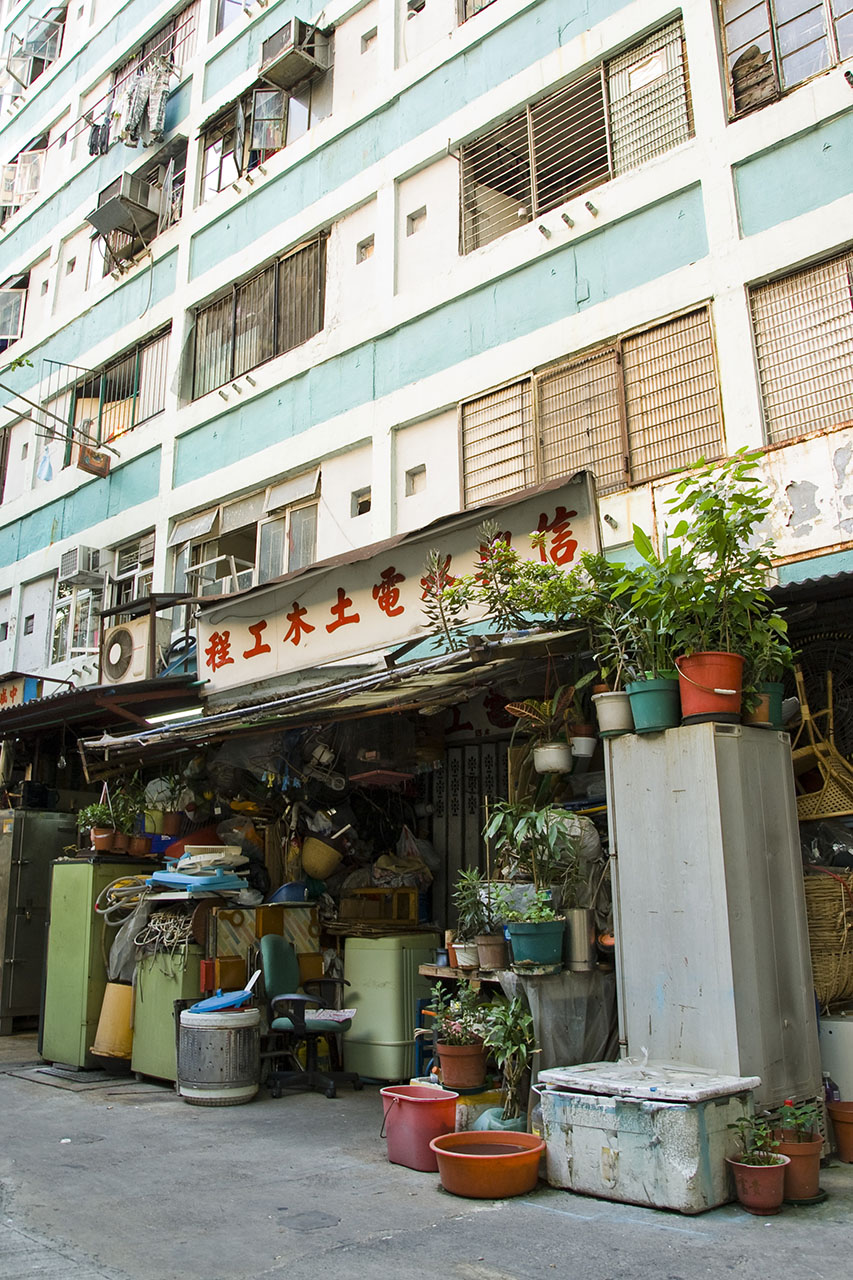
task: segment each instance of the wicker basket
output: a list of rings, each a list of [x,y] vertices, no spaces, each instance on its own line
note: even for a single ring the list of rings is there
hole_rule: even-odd
[[[811,957],[815,990],[821,1006],[825,1008],[835,1002],[853,998],[853,873],[840,871],[829,874],[812,869],[806,873],[804,884]]]

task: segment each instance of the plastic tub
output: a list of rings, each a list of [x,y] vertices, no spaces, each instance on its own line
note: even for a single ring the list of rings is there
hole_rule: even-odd
[[[419,1171],[436,1172],[439,1166],[431,1145],[434,1138],[454,1132],[458,1093],[426,1085],[396,1085],[382,1088],[384,1123],[389,1161]]]
[[[463,1197],[483,1199],[501,1199],[528,1193],[535,1189],[538,1179],[540,1157],[545,1149],[545,1142],[536,1135],[522,1132],[468,1130],[436,1137],[429,1145],[436,1156],[442,1186],[449,1192]]]

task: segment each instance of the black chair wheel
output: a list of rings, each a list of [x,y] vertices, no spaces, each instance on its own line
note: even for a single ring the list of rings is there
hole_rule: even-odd
[[[336,1098],[336,1089],[334,1085],[330,1085],[325,1091],[325,1096],[330,1099]]]
[[[277,1099],[282,1096],[282,1090],[280,1086],[276,1084],[272,1084],[269,1091],[272,1098]]]
[[[363,1090],[364,1086],[362,1079],[358,1079],[353,1082],[353,1088],[355,1091],[359,1091]]]

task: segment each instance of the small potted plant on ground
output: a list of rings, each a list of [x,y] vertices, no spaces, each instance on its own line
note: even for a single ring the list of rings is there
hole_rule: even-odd
[[[432,1009],[436,1020],[436,1045],[443,1085],[449,1089],[460,1090],[481,1087],[485,1079],[486,1053],[484,1042],[482,1012],[475,992],[470,982],[461,981],[455,993],[450,996],[439,982],[431,990]]]
[[[778,1152],[790,1158],[784,1175],[784,1199],[801,1203],[821,1201],[825,1198],[819,1187],[820,1162],[823,1145],[823,1139],[820,1129],[820,1113],[814,1101],[797,1102],[788,1098],[780,1109],[779,1128],[774,1135]]]
[[[97,851],[107,851],[111,849],[115,832],[115,821],[111,807],[106,803],[93,803],[81,809],[77,815],[77,824],[79,831],[89,830],[91,847]]]
[[[741,1153],[735,1157],[726,1157],[726,1161],[733,1174],[737,1198],[748,1212],[758,1215],[776,1214],[780,1210],[784,1196],[785,1169],[789,1163],[789,1157],[778,1154],[777,1145],[768,1118],[745,1115],[729,1126],[736,1131],[742,1147]]]
[[[533,1019],[523,999],[516,995],[511,1001],[502,996],[495,999],[484,1009],[485,1042],[502,1072],[503,1108],[488,1108],[473,1126],[479,1129],[506,1129],[526,1131],[526,1116],[523,1109],[522,1086],[533,1056],[536,1052]]]

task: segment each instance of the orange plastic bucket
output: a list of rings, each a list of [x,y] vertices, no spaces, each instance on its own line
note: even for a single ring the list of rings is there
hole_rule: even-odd
[[[437,1172],[438,1163],[430,1144],[432,1140],[455,1130],[457,1093],[427,1085],[396,1085],[382,1088],[385,1133],[389,1161],[420,1171]]]
[[[701,715],[725,714],[736,717],[740,716],[742,695],[743,655],[728,652],[708,651],[677,658],[676,665],[678,672],[682,714],[683,719]]]

